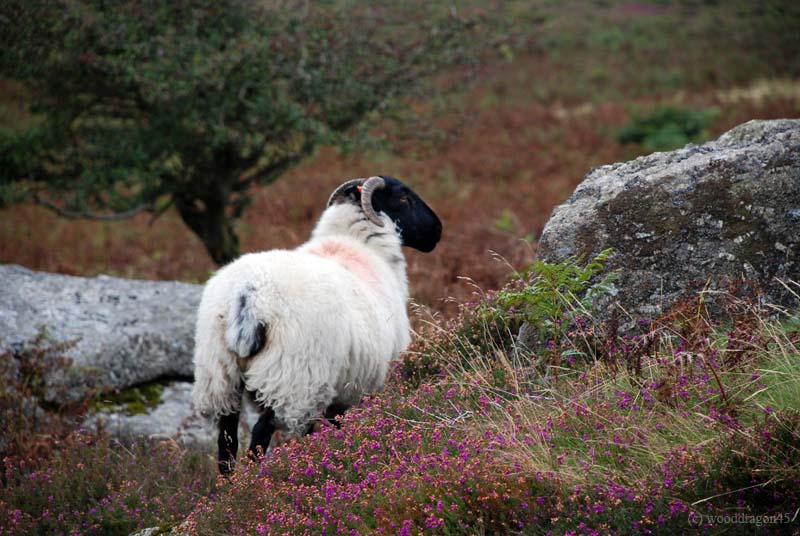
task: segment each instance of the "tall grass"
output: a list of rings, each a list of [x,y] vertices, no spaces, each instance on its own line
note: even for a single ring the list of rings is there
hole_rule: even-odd
[[[522,474],[537,474],[555,480],[564,494],[557,510],[556,534],[562,530],[626,532],[624,528],[667,533],[699,526],[709,530],[721,528],[727,515],[738,512],[745,520],[760,516],[782,520],[762,528],[782,534],[800,505],[796,486],[800,481],[800,378],[796,313],[773,316],[753,301],[729,298],[726,315],[709,316],[703,296],[634,334],[619,337],[607,323],[580,329],[586,310],[579,301],[562,292],[562,307],[574,309],[566,316],[576,319],[562,348],[571,348],[570,356],[582,358],[570,363],[548,365],[559,368],[559,374],[543,373],[539,357],[496,345],[488,352],[466,341],[450,340],[446,346],[462,354],[446,372],[448,380],[477,400],[485,418],[471,422],[474,432],[503,438],[501,456]],[[723,527],[733,533],[751,533],[752,526],[744,524]],[[491,321],[483,340],[494,340]],[[587,346],[587,330],[595,341]],[[626,367],[617,358],[624,354]],[[530,295],[534,308],[537,296]]]

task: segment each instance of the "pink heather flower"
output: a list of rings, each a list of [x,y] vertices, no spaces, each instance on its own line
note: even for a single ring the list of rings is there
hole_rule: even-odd
[[[411,535],[412,521],[407,519],[403,521],[401,528],[398,534],[398,536],[409,536]]]
[[[427,518],[426,517],[425,526],[428,528],[434,529],[442,526],[444,522],[443,519],[439,518],[432,514]]]
[[[674,516],[678,513],[685,512],[688,508],[683,502],[679,501],[672,501],[670,504],[670,516]]]

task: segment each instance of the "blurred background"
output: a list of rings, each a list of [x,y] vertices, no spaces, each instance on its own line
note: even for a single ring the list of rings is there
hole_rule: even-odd
[[[484,289],[495,288],[535,257],[537,239],[554,206],[565,201],[590,168],[711,139],[735,125],[756,118],[800,117],[800,3],[793,1],[623,1],[391,2],[201,2],[31,2],[6,2],[0,12],[0,261],[34,269],[88,276],[102,273],[134,278],[204,282],[218,265],[243,252],[294,246],[306,240],[333,187],[350,178],[387,173],[407,182],[437,211],[444,223],[444,239],[433,254],[407,253],[414,300],[445,313],[476,290],[466,277]]]

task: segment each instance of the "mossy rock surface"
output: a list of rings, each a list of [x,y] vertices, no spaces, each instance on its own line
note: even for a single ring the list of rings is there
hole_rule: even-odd
[[[661,314],[686,295],[705,288],[720,289],[744,279],[757,288],[767,302],[794,306],[796,298],[780,281],[800,279],[800,119],[746,122],[721,136],[718,140],[670,152],[656,153],[629,161],[593,169],[566,202],[556,208],[545,228],[538,249],[539,260],[558,263],[571,256],[588,258],[610,247],[614,252],[607,263],[610,269],[619,269],[619,303],[628,311],[643,318]]]
[[[121,392],[104,394],[96,398],[94,405],[95,409],[101,411],[108,411],[113,410],[120,411],[124,411],[131,415],[135,415],[144,414],[161,403],[163,393],[166,386],[162,383],[149,383],[123,390]]]

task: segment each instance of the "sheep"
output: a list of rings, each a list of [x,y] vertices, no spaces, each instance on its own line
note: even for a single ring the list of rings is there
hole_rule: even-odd
[[[363,395],[382,389],[390,364],[411,343],[410,328],[406,307],[409,294],[405,260],[401,245],[430,253],[441,239],[442,226],[438,217],[419,196],[395,177],[381,176],[347,181],[333,191],[309,241],[293,250],[275,250],[245,255],[221,269],[206,283],[198,310],[195,337],[193,402],[199,413],[218,419],[218,469],[224,476],[232,473],[238,448],[237,432],[242,399],[245,393],[255,401],[261,415],[252,432],[248,455],[253,458],[267,451],[272,439],[297,437],[308,432],[321,416],[330,420],[361,400]]]

